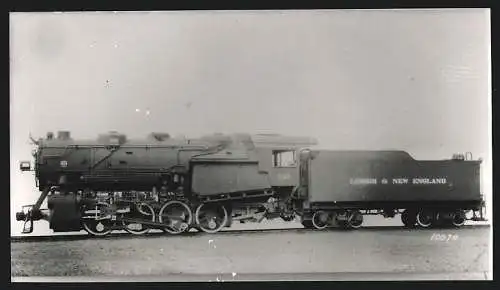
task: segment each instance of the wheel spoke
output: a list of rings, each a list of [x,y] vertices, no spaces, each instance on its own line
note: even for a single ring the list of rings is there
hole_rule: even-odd
[[[195,214],[196,223],[199,228],[203,231],[209,233],[215,233],[221,230],[226,224],[228,220],[228,214],[226,208],[222,205],[202,204],[197,207]]]
[[[361,227],[363,222],[363,215],[357,210],[350,213],[350,218],[348,223],[349,227],[354,228],[356,229]]]
[[[188,230],[192,222],[192,214],[191,210],[188,205],[180,201],[170,201],[163,205],[160,211],[159,216],[159,221],[165,225],[164,230],[165,231],[171,234],[179,234]]]
[[[122,224],[125,230],[126,231],[132,234],[140,235],[145,234],[151,229],[146,225],[140,223],[140,220],[149,221],[154,222],[155,220],[154,209],[149,205],[145,203],[135,205],[137,210],[130,216],[124,216],[127,218],[139,220],[138,222],[131,222],[123,221]]]
[[[312,224],[315,228],[320,230],[325,229],[328,225],[328,213],[327,213],[323,211],[318,211],[316,212],[315,212],[312,218]]]
[[[419,226],[423,228],[427,228],[431,227],[433,223],[433,219],[432,212],[423,210],[421,210],[417,215],[417,222]]]
[[[100,202],[95,205],[95,207],[92,211],[92,214],[88,216],[84,216],[82,219],[83,226],[86,231],[90,234],[94,236],[103,236],[107,235],[112,232],[114,223],[109,219],[105,219],[100,215],[106,214],[109,210],[110,205],[106,203]]]
[[[458,210],[453,216],[452,224],[456,227],[460,227],[464,224],[466,220],[466,216],[463,210]]]

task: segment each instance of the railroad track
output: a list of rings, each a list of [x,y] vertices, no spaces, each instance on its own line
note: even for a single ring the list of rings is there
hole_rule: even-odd
[[[279,228],[275,229],[255,229],[233,230],[227,230],[221,231],[215,234],[209,234],[202,232],[193,231],[181,234],[182,235],[171,235],[161,232],[154,232],[142,235],[132,235],[128,233],[112,233],[106,236],[102,237],[83,234],[54,235],[50,236],[11,236],[11,242],[18,243],[26,242],[61,241],[83,240],[92,239],[102,240],[123,239],[145,239],[166,237],[175,238],[203,235],[212,236],[227,235],[255,234],[285,232],[299,232],[303,233],[308,232],[332,232],[347,231],[339,228],[332,228],[319,231],[320,230],[301,228]],[[440,230],[443,228],[415,229],[408,229],[401,226],[369,226],[354,230],[355,231],[433,231]],[[456,229],[458,232],[465,229],[480,228],[490,227],[490,225],[484,224],[477,225],[463,225],[460,229]]]
[[[26,282],[30,283],[61,282],[65,283],[92,282],[161,282],[221,282],[266,281],[360,281],[374,280],[376,281],[413,280],[436,280],[440,281],[445,280],[490,280],[491,273],[486,271],[481,272],[440,272],[436,273],[432,272],[404,272],[400,273],[394,272],[360,272],[304,273],[282,273],[242,274],[232,275],[232,273],[214,274],[173,274],[158,276],[129,276],[125,277],[119,276],[115,277],[111,276],[65,276],[48,277],[46,276],[21,277],[11,277],[11,282]]]

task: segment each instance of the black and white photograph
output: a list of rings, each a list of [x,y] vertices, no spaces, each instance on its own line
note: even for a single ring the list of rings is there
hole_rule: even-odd
[[[10,237],[12,282],[176,282],[442,280],[493,280],[492,213],[491,10],[478,8],[442,9],[348,9],[11,12],[9,16],[10,104]]]

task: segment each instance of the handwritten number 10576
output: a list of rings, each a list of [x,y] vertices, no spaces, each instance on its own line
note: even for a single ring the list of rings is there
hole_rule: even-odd
[[[431,236],[431,240],[434,241],[445,241],[443,242],[455,241],[458,239],[458,235],[454,234],[443,234],[435,233]]]

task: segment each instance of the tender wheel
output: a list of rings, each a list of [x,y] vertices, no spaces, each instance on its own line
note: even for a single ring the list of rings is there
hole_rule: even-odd
[[[196,223],[199,229],[207,233],[215,233],[219,231],[227,224],[228,218],[228,214],[226,209],[223,205],[217,204],[201,204],[196,208],[195,215]]]
[[[414,213],[407,210],[404,210],[401,215],[401,220],[404,226],[408,228],[413,228],[415,225],[417,221],[416,220],[416,216]]]
[[[145,203],[141,203],[139,204],[134,204],[134,211],[131,213],[124,216],[124,218],[144,220],[145,221],[150,221],[155,222],[155,216],[154,209],[149,205]],[[124,221],[122,223],[125,231],[132,234],[139,235],[145,234],[150,231],[150,227],[144,224]]]
[[[169,201],[162,206],[159,213],[159,222],[165,224],[165,226],[162,230],[171,234],[179,234],[184,232],[188,230],[192,222],[192,212],[189,206],[181,201]]]
[[[328,225],[329,218],[329,214],[326,212],[322,211],[318,211],[316,212],[315,212],[312,218],[312,224],[314,227],[315,228],[320,230],[325,229]]]
[[[357,229],[361,227],[364,219],[362,213],[358,211],[353,211],[350,215],[349,219],[348,224],[350,228]]]
[[[419,212],[416,217],[418,225],[423,228],[429,228],[432,226],[433,220],[433,216],[432,212],[423,210]]]
[[[459,227],[463,226],[466,220],[466,216],[464,212],[465,211],[459,210],[461,211],[458,211],[454,214],[452,222],[453,226],[458,227]]]
[[[111,221],[111,216],[107,214],[110,211],[108,203],[100,202],[95,205],[95,208],[88,209],[84,211],[85,216],[82,218],[83,228],[90,234],[94,236],[105,236],[112,232],[115,222]]]

